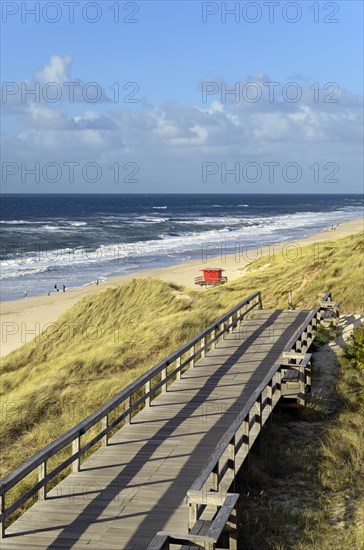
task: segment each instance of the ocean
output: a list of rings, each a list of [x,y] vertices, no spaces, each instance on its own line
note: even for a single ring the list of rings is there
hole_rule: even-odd
[[[324,228],[363,216],[364,195],[282,195],[240,194],[182,195],[176,194],[126,195],[13,195],[2,196],[0,231],[1,235],[1,301],[22,298],[26,289],[29,297],[54,291],[54,285],[67,288],[92,284],[110,277],[185,262],[191,259],[200,259],[204,262],[224,248],[224,253],[234,253],[237,245],[241,248],[271,244],[283,241],[299,239]]]

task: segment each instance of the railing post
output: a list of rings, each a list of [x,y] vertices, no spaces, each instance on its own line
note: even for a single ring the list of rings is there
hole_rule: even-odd
[[[303,406],[307,405],[306,404],[306,398],[305,371],[305,367],[301,364],[300,360],[298,364],[299,381],[300,393],[302,393],[304,397],[300,397],[298,394],[297,403]]]
[[[47,463],[45,460],[43,463],[38,466],[38,479],[39,483],[40,481],[45,480],[47,473]],[[46,499],[47,491],[46,482],[38,491],[38,500],[42,501]]]
[[[232,478],[235,482],[235,440],[236,442],[235,435],[234,435],[228,447],[228,456],[230,464],[229,465],[229,471],[230,469],[232,476]]]
[[[295,348],[297,352],[297,353],[301,353],[302,347],[302,334],[298,340],[297,340],[295,344]]]
[[[302,352],[306,351],[308,348],[308,326],[303,332],[301,335],[300,341],[301,345],[300,350]]]
[[[195,364],[195,359],[193,357],[195,353],[195,345],[193,345],[190,350],[190,356],[192,359],[190,361],[190,367],[193,368]]]
[[[302,361],[300,361],[298,366],[299,374],[299,379],[301,382],[301,386],[303,390],[303,393],[305,393],[306,382],[306,378],[305,367],[302,365]]]
[[[237,550],[238,546],[237,545],[237,511],[235,506],[231,514],[227,523],[229,542],[229,550]]]
[[[262,428],[263,424],[262,413],[262,394],[261,392],[255,404],[256,406],[256,416],[258,416],[258,420],[259,430],[255,443],[257,451],[257,453],[260,457],[261,453],[261,444]]]
[[[305,391],[307,391],[307,393],[311,393],[311,361],[308,361],[307,365],[305,369]]]
[[[247,318],[247,314],[248,304],[246,303],[245,302],[243,314],[243,318],[245,319]]]
[[[313,330],[317,331],[318,322],[317,318],[317,314],[313,317],[312,322],[312,324]]]
[[[272,381],[272,380],[268,383],[267,388],[267,405],[270,422],[272,421],[273,400]]]
[[[1,518],[0,533],[0,540],[2,540],[5,536],[5,520],[4,516],[6,507],[5,504],[5,500],[6,494],[5,492],[1,495],[0,496],[0,509],[2,520]]]
[[[150,380],[146,382],[145,387],[145,394],[147,394],[151,389],[151,382]],[[145,399],[145,406],[148,407],[150,406],[150,402],[151,402],[150,396],[147,396]]]
[[[73,454],[77,453],[80,449],[80,435],[78,435],[72,442],[72,454]],[[72,463],[72,472],[76,472],[80,471],[80,457],[77,457]]]
[[[188,525],[189,531],[191,530],[197,521],[198,504],[196,503],[191,503],[190,501],[189,506],[189,523]]]
[[[106,429],[108,426],[108,415],[107,415],[103,417],[101,421],[102,430]],[[102,445],[107,446],[108,444],[108,434],[105,434],[102,438]]]
[[[125,401],[125,411],[128,411],[129,409],[129,412],[125,419],[125,424],[131,424],[132,415],[131,412],[131,396],[129,396]]]
[[[165,369],[162,369],[161,377],[161,381],[165,380],[167,376],[167,368],[163,368]],[[161,390],[163,393],[167,391],[167,383],[165,382],[162,387]]]
[[[282,365],[280,365],[280,366],[276,374],[277,374],[278,378],[277,387],[278,399],[280,399],[282,395]]]
[[[211,340],[213,340],[212,345],[212,349],[215,349],[216,347],[216,341],[214,340],[216,336],[216,328],[214,328],[211,333]]]
[[[232,327],[233,320],[233,316],[230,316],[228,320],[229,325],[231,325],[228,330],[229,333],[232,333],[233,331],[233,325]]]
[[[217,462],[217,463],[213,469],[212,472],[212,486],[214,491],[218,491],[219,489],[219,462]]]
[[[201,343],[200,347],[203,348],[206,344],[206,337],[204,337],[201,339]],[[206,356],[206,350],[204,349],[202,350],[201,351],[201,356],[202,358]]]
[[[250,437],[249,418],[249,412],[245,420],[244,418],[243,425],[243,442],[247,447],[247,451],[249,451],[250,447]]]
[[[255,403],[255,420],[259,425],[260,426],[259,430],[260,432],[261,426],[261,393]]]
[[[176,361],[176,366],[177,368],[180,367],[181,363],[181,357],[178,357]],[[181,370],[178,371],[176,376],[177,380],[180,380],[182,375]]]
[[[258,301],[259,299],[259,309],[263,309],[263,306],[261,294],[259,291]]]

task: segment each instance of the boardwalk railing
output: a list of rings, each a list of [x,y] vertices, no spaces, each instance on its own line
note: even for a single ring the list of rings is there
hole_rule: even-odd
[[[144,406],[150,406],[152,400],[159,391],[167,391],[167,384],[175,379],[180,378],[183,371],[194,366],[196,360],[205,356],[207,351],[216,347],[217,343],[225,338],[226,333],[231,333],[252,310],[262,308],[261,292],[257,291],[249,296],[188,342],[156,365],[81,422],[64,434],[56,439],[22,464],[1,480],[0,487],[1,513],[1,523],[0,536],[5,537],[5,523],[7,519],[30,499],[38,494],[38,500],[44,500],[47,496],[47,486],[53,479],[71,465],[72,471],[76,472],[80,470],[82,456],[100,442],[107,446],[109,433],[123,422],[128,423],[132,421],[132,413],[137,411]],[[38,482],[35,483],[14,502],[7,506],[6,497],[8,492],[38,468]],[[49,460],[69,445],[72,445],[71,456],[48,472]],[[99,428],[98,433],[84,444],[81,438],[94,427]],[[116,418],[111,418],[112,413],[117,414]],[[118,413],[118,407],[122,407],[122,412]]]
[[[332,308],[331,293],[326,293],[321,301],[321,305],[310,312],[305,321],[300,326],[285,347],[282,362],[275,363],[227,430],[200,474],[194,482],[187,493],[186,500],[189,507],[189,519],[188,532],[183,536],[179,533],[158,533],[149,546],[147,550],[169,550],[171,546],[177,544],[212,550],[217,549],[218,540],[213,540],[207,535],[198,535],[198,539],[194,537],[204,528],[208,533],[211,526],[219,518],[221,530],[220,536],[228,532],[228,546],[223,546],[232,550],[237,549],[236,536],[231,535],[231,523],[228,518],[225,525],[221,525],[222,518],[219,513],[215,502],[215,508],[209,515],[206,511],[209,502],[210,494],[220,495],[220,499],[227,494],[250,449],[276,405],[282,396],[282,382],[287,371],[292,368],[298,370],[305,386],[311,383],[307,379],[311,354],[306,352],[312,343],[316,332],[327,310],[333,311],[336,319],[338,312],[338,303]]]

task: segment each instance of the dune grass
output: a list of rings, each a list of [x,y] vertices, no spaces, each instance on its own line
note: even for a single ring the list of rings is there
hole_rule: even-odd
[[[260,288],[264,288],[265,307],[285,307],[287,302],[287,290],[292,289],[294,305],[298,308],[312,307],[323,288],[333,291],[335,299],[339,300],[341,305],[341,313],[349,313],[360,312],[364,310],[364,287],[363,283],[364,265],[364,243],[362,233],[344,238],[330,241],[325,241],[302,247],[295,245],[287,245],[286,249],[268,257],[264,257],[248,266],[249,282]]]
[[[1,360],[1,398],[2,421],[0,431],[2,446],[1,474],[5,475],[48,443],[69,429],[163,358],[252,292],[262,290],[264,308],[286,308],[288,289],[293,291],[294,303],[296,308],[313,308],[326,290],[332,290],[335,299],[340,300],[342,311],[357,312],[362,311],[363,291],[361,280],[364,267],[362,234],[316,245],[311,245],[298,249],[287,249],[285,254],[280,253],[254,261],[240,278],[219,288],[199,290],[189,290],[157,280],[135,279],[129,283],[83,298],[40,336]],[[13,492],[15,497],[32,481],[26,480]]]

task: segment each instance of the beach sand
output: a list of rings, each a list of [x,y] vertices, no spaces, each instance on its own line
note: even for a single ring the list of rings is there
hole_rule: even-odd
[[[221,254],[212,256],[213,251],[206,257],[188,262],[182,264],[139,272],[129,275],[114,277],[100,283],[72,289],[68,289],[64,292],[54,292],[50,295],[26,298],[15,301],[1,302],[1,338],[0,355],[4,356],[40,334],[49,324],[56,321],[60,315],[86,295],[101,291],[108,287],[114,287],[138,277],[151,278],[157,278],[183,286],[195,288],[194,279],[199,273],[199,269],[206,267],[221,267],[225,270],[224,274],[231,281],[242,276],[247,265],[252,261],[263,256],[282,253],[299,254],[299,246],[326,240],[331,240],[357,233],[364,230],[364,218],[343,223],[336,227],[335,231],[330,229],[311,235],[305,239],[280,243],[269,246],[243,249],[237,254]]]

